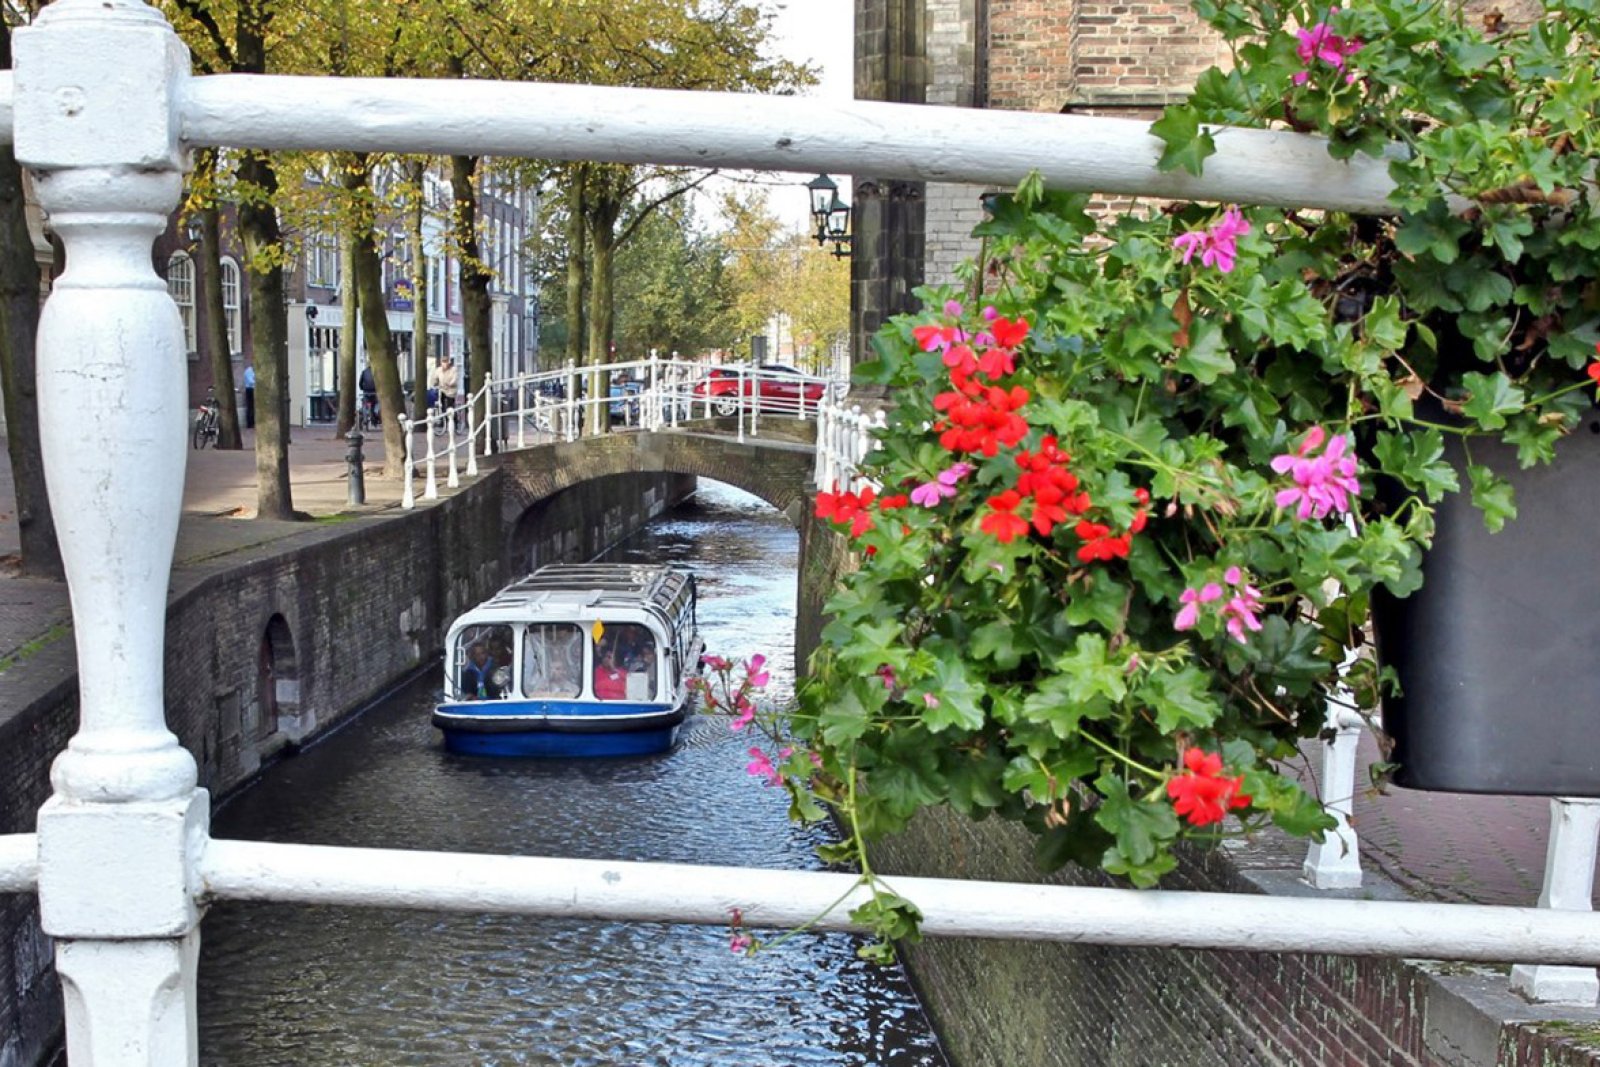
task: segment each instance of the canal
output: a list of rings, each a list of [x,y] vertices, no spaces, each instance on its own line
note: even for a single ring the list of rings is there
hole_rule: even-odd
[[[564,1067],[802,1067],[828,1065],[946,1067],[945,1058],[903,972],[856,960],[857,939],[841,934],[801,935],[748,959],[730,952],[727,928],[253,904],[213,907],[203,925],[200,991],[201,1063],[218,1067],[336,1067],[410,1065],[560,1065]],[[812,869],[822,830],[791,825],[783,795],[746,774],[748,740],[716,719],[692,718],[677,750],[664,756],[622,761],[544,762],[447,755],[428,719],[440,683],[433,674],[385,700],[330,738],[272,769],[218,813],[212,828],[216,837],[337,845]],[[602,558],[687,563],[699,575],[701,625],[710,651],[735,658],[763,652],[774,660],[773,689],[782,698],[791,693],[797,535],[779,513],[739,491],[705,481],[696,499],[666,515]]]

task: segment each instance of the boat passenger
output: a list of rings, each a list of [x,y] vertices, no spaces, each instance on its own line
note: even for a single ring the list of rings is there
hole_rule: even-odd
[[[597,659],[594,678],[594,695],[597,700],[623,700],[627,698],[626,678],[627,674],[624,668],[619,664],[617,643],[613,640],[603,640],[601,645],[597,650]]]
[[[469,647],[469,662],[462,668],[461,687],[464,699],[499,699],[502,693],[494,678],[497,665],[483,642],[476,642]]]

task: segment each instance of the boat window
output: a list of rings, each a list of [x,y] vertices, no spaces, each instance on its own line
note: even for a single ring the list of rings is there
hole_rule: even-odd
[[[632,623],[617,623],[607,625],[595,650],[594,694],[598,700],[652,701],[656,699],[659,653],[654,635],[646,626]]]
[[[512,671],[513,630],[508,624],[467,626],[458,633],[453,653],[454,677],[460,700],[500,699],[510,695]]]
[[[525,630],[523,658],[523,692],[527,697],[571,699],[581,695],[583,671],[583,634],[578,626],[568,623],[529,624]]]

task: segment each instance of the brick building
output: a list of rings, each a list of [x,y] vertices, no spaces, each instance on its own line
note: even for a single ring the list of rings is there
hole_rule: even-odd
[[[1161,106],[1184,95],[1198,74],[1227,56],[1220,40],[1199,22],[1186,3],[1141,0],[856,0],[855,84],[857,99],[967,107],[1155,116]],[[852,269],[856,358],[885,317],[912,309],[916,286],[952,282],[957,264],[978,254],[971,230],[982,219],[981,187],[879,180],[870,175],[855,175],[855,261]]]

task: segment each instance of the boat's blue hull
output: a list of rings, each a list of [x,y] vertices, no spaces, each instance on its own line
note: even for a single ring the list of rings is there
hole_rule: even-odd
[[[463,754],[489,756],[572,757],[615,757],[645,755],[666,751],[674,745],[688,708],[682,705],[607,703],[509,700],[505,701],[440,704],[433,714],[433,724],[442,731],[447,750]]]

